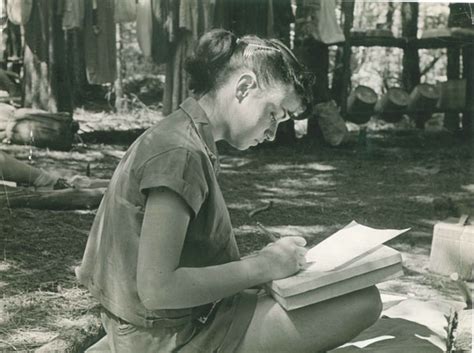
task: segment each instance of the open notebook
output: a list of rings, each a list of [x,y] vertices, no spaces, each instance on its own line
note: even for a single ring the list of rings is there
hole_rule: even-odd
[[[353,221],[347,226],[315,246],[308,251],[306,257],[309,267],[288,278],[273,281],[267,284],[267,291],[287,310],[291,310],[322,301],[368,287],[402,274],[402,258],[398,251],[382,244],[409,230],[379,230],[361,225]]]

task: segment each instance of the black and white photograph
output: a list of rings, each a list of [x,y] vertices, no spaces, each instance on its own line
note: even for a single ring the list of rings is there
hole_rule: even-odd
[[[0,352],[146,353],[471,353],[473,345],[474,238],[474,0],[456,1],[341,0],[0,0]]]

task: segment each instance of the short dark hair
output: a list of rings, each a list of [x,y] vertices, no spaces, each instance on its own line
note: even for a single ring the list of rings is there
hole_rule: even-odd
[[[274,39],[264,39],[251,35],[245,36],[239,39],[231,32],[221,29],[215,29],[206,33],[199,39],[193,55],[186,61],[186,69],[190,76],[189,87],[196,95],[201,95],[216,89],[226,80],[231,73],[243,68],[247,68],[255,73],[259,84],[268,85],[275,83],[293,84],[298,94],[303,97],[311,97],[311,84],[308,83],[309,73],[305,72],[304,68],[290,50],[281,41]]]

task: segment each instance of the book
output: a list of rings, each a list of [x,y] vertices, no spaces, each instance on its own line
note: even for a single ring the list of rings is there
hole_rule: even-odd
[[[373,251],[384,243],[408,231],[409,228],[400,230],[392,229],[376,229],[365,226],[353,221],[345,227],[338,231],[309,250],[306,255],[306,261],[312,263],[309,269],[316,271],[329,271],[344,267]]]
[[[382,244],[385,242],[409,230],[379,230],[360,225],[354,221],[308,251],[306,259],[309,264],[307,268],[290,277],[272,281],[266,285],[267,292],[286,310],[292,310],[365,288],[402,274],[402,259],[399,252]]]
[[[372,286],[384,281],[396,278],[404,274],[401,263],[389,266],[379,269],[366,274],[350,278],[344,281],[335,283],[321,288],[318,290],[314,290],[298,295],[287,297],[283,297],[275,293],[270,294],[285,310],[289,311],[320,302]]]

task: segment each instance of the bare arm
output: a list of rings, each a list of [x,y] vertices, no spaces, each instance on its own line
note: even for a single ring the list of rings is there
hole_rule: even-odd
[[[144,305],[149,309],[171,309],[197,306],[211,302],[236,293],[244,289],[278,278],[289,276],[298,270],[298,258],[304,250],[304,238],[288,237],[263,250],[259,254],[240,260],[221,265],[198,268],[178,267],[186,232],[190,219],[190,210],[182,199],[174,191],[164,188],[150,190],[148,196],[140,240],[137,273],[138,293]]]
[[[36,187],[53,188],[58,179],[58,177],[48,173],[41,169],[29,165],[12,157],[7,154],[0,151],[0,180],[13,181],[13,182],[31,185]]]

